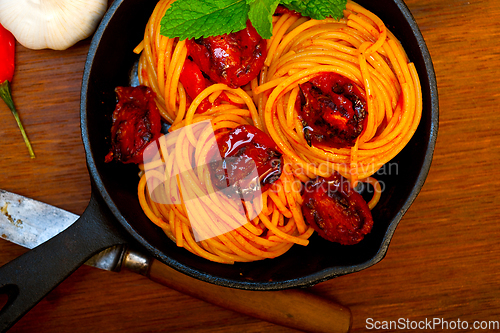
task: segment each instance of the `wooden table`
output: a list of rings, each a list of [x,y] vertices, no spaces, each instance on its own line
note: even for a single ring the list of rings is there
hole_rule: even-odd
[[[371,268],[317,285],[309,290],[337,301],[351,308],[354,317],[353,332],[359,332],[388,320],[417,326],[428,322],[447,321],[449,326],[463,327],[465,321],[471,329],[474,321],[498,321],[500,309],[500,243],[497,238],[500,232],[498,203],[500,199],[500,179],[497,167],[500,156],[500,24],[500,3],[494,0],[459,1],[437,0],[406,0],[407,4],[418,22],[431,54],[437,75],[440,103],[440,128],[432,167],[422,191],[399,225],[385,259]],[[6,105],[0,102],[0,188],[43,201],[78,214],[82,213],[90,198],[90,185],[80,133],[79,105],[82,74],[90,40],[85,40],[65,51],[29,50],[17,45],[16,72],[12,86],[14,99],[37,155],[36,159],[30,160],[13,118]],[[11,332],[140,332],[163,331],[212,332],[289,332],[294,331],[208,304],[157,284],[131,272],[113,273],[85,266],[80,268],[46,297],[12,328]],[[0,239],[0,266],[21,254],[26,250]]]

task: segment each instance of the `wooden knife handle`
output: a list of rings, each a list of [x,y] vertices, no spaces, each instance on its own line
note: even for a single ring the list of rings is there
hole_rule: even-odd
[[[350,309],[325,298],[320,297],[303,290],[295,289],[290,289],[275,291],[252,291],[223,287],[195,279],[181,273],[154,259],[149,265],[149,271],[145,274],[154,281],[186,294],[219,306],[267,321],[276,324],[300,330],[311,332],[348,332],[352,324],[352,318]]]

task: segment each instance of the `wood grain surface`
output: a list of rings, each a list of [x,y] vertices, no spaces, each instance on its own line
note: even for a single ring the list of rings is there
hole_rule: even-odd
[[[474,321],[486,323],[500,320],[500,258],[499,225],[500,180],[498,166],[500,155],[500,23],[500,2],[495,0],[405,0],[419,25],[431,54],[437,77],[440,105],[440,126],[433,163],[424,187],[398,227],[385,258],[379,263],[363,271],[334,279],[314,286],[309,291],[337,301],[351,309],[354,320],[352,332],[366,332],[375,321],[398,321],[416,325],[436,320],[447,321],[449,326],[467,323],[470,329],[453,331],[472,331]],[[17,44],[16,70],[12,86],[14,99],[37,156],[35,160],[30,159],[13,117],[5,104],[0,102],[0,188],[46,202],[78,214],[83,212],[90,198],[90,184],[80,132],[79,105],[82,74],[90,40],[86,39],[65,51],[29,50]],[[11,332],[160,332],[172,331],[193,332],[294,332],[289,329],[220,308],[159,285],[144,277],[130,272],[113,273],[83,266],[48,295],[12,328]],[[0,239],[0,265],[7,263],[26,250]]]

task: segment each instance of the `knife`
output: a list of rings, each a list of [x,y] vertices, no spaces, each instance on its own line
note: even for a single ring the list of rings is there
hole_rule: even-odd
[[[300,330],[311,332],[348,332],[352,324],[352,317],[350,309],[327,299],[299,289],[291,289],[276,291],[250,291],[224,287],[212,284],[192,278],[175,270],[155,259],[139,251],[121,246],[115,246],[105,250],[88,260],[85,264],[102,269],[117,272],[124,268],[145,276],[156,282],[186,294],[224,308],[235,311],[276,324]],[[77,215],[47,204],[0,189],[0,238],[31,249],[51,238],[64,230],[78,219]]]

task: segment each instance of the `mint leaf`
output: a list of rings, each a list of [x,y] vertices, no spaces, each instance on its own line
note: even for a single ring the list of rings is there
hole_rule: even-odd
[[[196,38],[220,35],[245,29],[248,18],[262,38],[269,39],[272,35],[272,16],[278,4],[282,4],[289,8],[314,19],[322,19],[326,17],[341,18],[346,7],[347,0],[176,0],[166,12],[161,21],[161,35],[171,38],[177,37],[181,40],[188,38]]]
[[[282,3],[288,8],[295,11],[299,12],[303,15],[319,20],[324,19],[327,17],[332,17],[338,19],[343,16],[343,11],[346,7],[347,0],[296,0],[292,1],[288,0],[282,0]]]
[[[166,12],[161,21],[161,25],[160,34],[167,37],[172,38],[177,37],[181,40],[188,38],[196,38],[220,35],[241,30],[245,28],[249,10],[249,6],[245,0],[176,0]]]
[[[262,38],[268,39],[272,37],[272,16],[281,0],[247,0],[247,2],[250,6],[248,16],[253,26]]]

